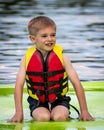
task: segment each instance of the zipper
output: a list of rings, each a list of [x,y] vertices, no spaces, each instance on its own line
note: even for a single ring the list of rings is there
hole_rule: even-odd
[[[45,61],[43,55],[41,52],[41,51],[38,50],[38,51],[40,55],[43,66],[44,78],[45,87],[44,85],[45,90],[49,89],[48,88],[47,84],[48,78],[47,74],[48,68],[48,61],[51,51],[49,51],[47,55]],[[45,101],[49,102],[48,101],[48,95],[45,94]]]

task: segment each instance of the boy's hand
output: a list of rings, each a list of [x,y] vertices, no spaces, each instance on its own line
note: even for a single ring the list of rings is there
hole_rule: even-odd
[[[94,121],[94,118],[88,113],[90,112],[85,111],[81,112],[80,119],[80,120],[85,121]]]
[[[22,122],[23,120],[23,114],[18,114],[16,113],[12,118],[7,121],[8,122]]]

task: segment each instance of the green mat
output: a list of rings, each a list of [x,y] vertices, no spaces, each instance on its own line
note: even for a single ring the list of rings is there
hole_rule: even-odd
[[[12,85],[5,85],[7,86],[0,85],[0,130],[104,130],[104,83],[103,81],[101,82],[82,82],[82,83],[84,87],[89,111],[93,116],[95,119],[95,121],[91,122],[87,122],[80,121],[76,119],[71,120],[64,122],[56,122],[52,121],[46,122],[39,122],[33,121],[31,117],[30,116],[27,100],[27,96],[28,96],[26,92],[26,88],[24,88],[23,104],[24,108],[24,122],[22,123],[7,123],[7,120],[13,116],[15,110],[14,109],[14,100],[13,96],[14,86]],[[70,84],[70,90],[68,93],[68,95],[70,95],[72,99],[71,104],[72,104],[78,108],[79,108],[76,96],[75,97],[75,92],[74,92],[72,87]],[[72,112],[73,116],[77,116],[76,115],[75,111]]]

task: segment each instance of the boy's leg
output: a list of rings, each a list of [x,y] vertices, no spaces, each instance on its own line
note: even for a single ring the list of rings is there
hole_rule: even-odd
[[[37,108],[32,112],[32,116],[34,120],[39,121],[49,121],[50,119],[50,112],[47,108],[43,107],[39,107]]]
[[[55,121],[63,121],[67,120],[69,115],[69,111],[65,106],[59,105],[57,106],[56,107],[52,109],[51,115],[51,119]]]
[[[29,96],[27,100],[29,104],[30,111],[30,115],[32,116],[34,120],[41,121],[49,121],[50,119],[50,113],[48,103],[42,103],[37,100],[36,100]]]
[[[65,96],[60,99],[57,99],[56,101],[51,104],[51,110],[52,108],[51,115],[51,119],[57,121],[64,121],[68,119],[69,115],[69,103],[71,99],[69,98],[71,97],[67,97]]]

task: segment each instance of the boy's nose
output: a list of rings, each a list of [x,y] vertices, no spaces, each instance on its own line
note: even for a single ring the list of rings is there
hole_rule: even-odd
[[[50,36],[48,36],[48,40],[52,40],[52,37]]]

